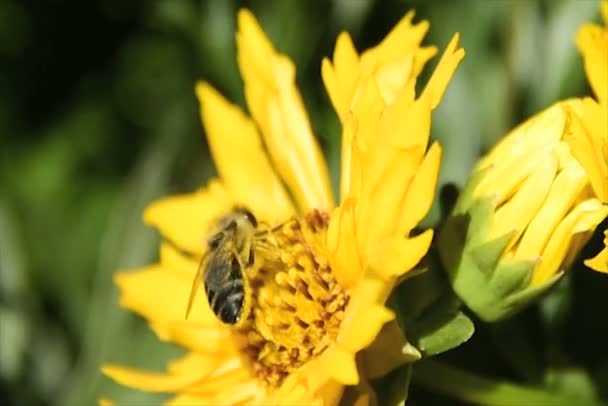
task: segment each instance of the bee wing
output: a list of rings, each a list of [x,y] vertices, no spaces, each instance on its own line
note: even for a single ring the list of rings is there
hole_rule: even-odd
[[[199,266],[192,284],[186,311],[185,315],[185,319],[187,320],[191,310],[197,292],[202,280],[202,272],[205,266],[206,260],[207,262],[208,253],[205,253],[202,258],[200,262]]]

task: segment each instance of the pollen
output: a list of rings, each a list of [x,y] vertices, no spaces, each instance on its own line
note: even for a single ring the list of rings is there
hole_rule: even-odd
[[[324,352],[336,339],[349,298],[343,287],[338,284],[329,265],[325,241],[329,216],[319,211],[312,211],[304,219],[289,221],[273,234],[271,244],[274,249],[264,254],[262,263],[247,274],[251,288],[251,302],[252,310],[248,319],[237,329],[242,354],[255,375],[270,387],[277,387],[287,375],[308,361]]]

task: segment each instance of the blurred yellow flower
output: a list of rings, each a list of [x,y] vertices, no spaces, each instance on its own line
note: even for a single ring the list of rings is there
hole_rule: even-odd
[[[592,167],[594,189],[604,202],[608,202],[608,1],[601,2],[601,12],[605,26],[603,27],[593,24],[585,24],[579,30],[576,37],[576,43],[583,56],[587,77],[599,103],[592,100],[585,100],[584,108],[579,115],[583,126],[588,133],[595,132],[594,136],[572,140],[581,146],[574,152],[579,154],[576,158],[588,167]],[[608,272],[608,231],[605,231],[604,249],[595,258],[585,261],[586,265],[600,272]]]
[[[608,24],[608,1],[604,0],[601,4],[601,12],[605,26],[603,27],[590,23],[584,24],[579,30],[576,36],[576,43],[583,56],[586,74],[592,88],[599,102],[604,105],[608,105]]]
[[[168,404],[338,404],[346,384],[367,388],[366,379],[380,376],[417,355],[393,322],[394,314],[383,305],[396,280],[418,263],[430,247],[432,229],[412,238],[410,232],[426,214],[434,197],[441,151],[438,143],[427,149],[432,109],[436,107],[464,51],[458,48],[455,35],[421,96],[415,98],[415,82],[425,62],[437,51],[419,45],[429,27],[427,23],[412,24],[413,13],[408,13],[382,43],[358,56],[347,33],[339,36],[332,62],[323,61],[323,79],[343,125],[341,200],[336,208],[333,200],[325,161],[315,139],[295,81],[295,65],[284,55],[278,54],[249,11],[239,11],[237,41],[238,59],[251,119],[206,83],[196,85],[204,127],[219,175],[203,189],[191,194],[166,198],[152,204],[144,213],[145,222],[156,227],[168,242],[161,245],[160,262],[136,271],[118,273],[115,279],[121,290],[121,305],[145,317],[158,337],[185,347],[190,352],[169,364],[166,373],[154,373],[113,365],[103,365],[103,372],[121,384],[142,390],[177,394]],[[295,217],[275,232],[279,260],[248,271],[253,294],[250,317],[236,328],[220,323],[202,299],[195,301],[189,320],[183,320],[189,291],[205,246],[204,239],[216,220],[237,205],[247,206],[258,219],[275,226]],[[374,403],[374,394],[362,389],[359,404]],[[392,346],[375,344],[390,341]]]

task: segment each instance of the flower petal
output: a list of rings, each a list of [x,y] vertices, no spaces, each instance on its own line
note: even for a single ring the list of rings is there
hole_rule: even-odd
[[[375,244],[370,258],[370,262],[369,266],[379,275],[387,279],[397,277],[413,269],[426,254],[431,244],[433,236],[433,230],[429,229],[421,234],[411,238],[401,237],[395,237],[379,241]]]
[[[164,237],[182,249],[192,253],[202,254],[205,244],[207,234],[215,221],[235,204],[224,186],[218,180],[212,179],[205,188],[190,194],[172,196],[161,199],[149,205],[144,212],[144,222],[157,228]]]
[[[208,306],[206,300],[199,300],[195,301],[188,321],[185,321],[185,311],[196,269],[193,269],[190,278],[187,273],[169,272],[162,265],[152,265],[135,271],[121,272],[114,274],[114,280],[121,290],[120,305],[129,309],[152,321],[183,321],[187,323],[200,323],[208,325],[218,322]],[[176,298],[183,298],[177,301]]]
[[[196,87],[196,93],[199,99],[201,116],[215,164],[224,184],[236,201],[245,205],[260,217],[269,221],[281,221],[295,213],[287,193],[269,162],[253,122],[245,116],[237,106],[231,104],[221,96],[218,92],[205,82],[199,82]]]
[[[321,72],[324,83],[331,102],[340,120],[343,122],[349,109],[354,93],[359,74],[359,58],[349,33],[343,32],[338,35],[333,56],[333,63],[327,58],[323,58]]]
[[[102,367],[102,373],[109,377],[122,385],[141,390],[151,392],[172,392],[181,391],[196,381],[201,379],[205,376],[207,371],[191,371],[190,373],[182,375],[175,375],[163,373],[155,373],[137,369],[118,366],[117,365],[107,364]]]
[[[509,250],[524,232],[529,223],[534,219],[541,208],[551,189],[558,167],[557,158],[548,154],[539,164],[527,179],[520,185],[516,194],[506,203],[496,210],[489,235],[487,240],[494,240],[514,231],[510,244],[504,249]]]
[[[358,203],[356,212],[357,234],[360,249],[363,254],[363,263],[365,264],[369,254],[369,250],[376,242],[396,233],[396,221],[406,209],[403,202],[409,198],[408,188],[414,176],[420,175],[419,160],[422,156],[422,149],[415,147],[403,149],[382,145],[378,143],[369,149],[362,159],[362,188],[358,198]]]
[[[289,187],[303,212],[307,212],[315,208],[329,210],[334,206],[326,163],[314,136],[299,92],[295,85],[295,67],[289,58],[277,53],[252,14],[246,10],[241,10],[238,17],[239,29],[237,36],[237,46],[239,67],[244,81],[246,99],[252,115],[260,128],[268,149],[276,168]]]
[[[574,234],[589,232],[593,232],[596,226],[608,216],[608,206],[604,206],[596,199],[590,199],[581,203],[577,206],[564,218],[551,237],[542,255],[540,263],[535,270],[533,275],[531,284],[536,285],[543,282],[552,276],[558,271],[563,260],[566,256],[568,252],[568,247]]]
[[[356,352],[370,345],[384,324],[394,318],[394,313],[382,305],[386,299],[392,287],[385,280],[369,275],[364,278],[355,288],[352,292],[350,301],[345,312],[345,316],[336,340],[337,344],[341,347],[353,352]]]
[[[560,222],[571,209],[575,202],[579,197],[581,192],[587,183],[586,172],[577,164],[566,167],[559,173],[551,184],[551,188],[543,205],[527,227],[518,245],[513,259],[529,260],[538,257],[544,249],[549,239]]]
[[[330,255],[330,264],[337,280],[340,285],[348,289],[355,285],[362,275],[362,266],[359,252],[357,244],[356,227],[354,213],[355,207],[355,203],[354,199],[349,199],[332,212],[329,226],[327,240],[327,244]]]
[[[603,106],[588,98],[582,101],[580,116],[576,114],[571,114],[572,119],[565,135],[564,140],[571,146],[572,154],[586,170],[589,180],[596,195],[602,202],[608,203],[608,106]]]
[[[429,81],[426,85],[421,97],[430,97],[431,109],[435,109],[439,103],[459,63],[465,55],[464,49],[458,48],[459,34],[455,34],[448,45],[442,56]]]
[[[356,365],[354,353],[343,350],[339,347],[335,347],[325,352],[319,360],[327,370],[330,377],[345,385],[356,385],[359,381],[359,376]]]
[[[434,143],[425,156],[407,190],[397,221],[397,235],[406,235],[424,219],[431,207],[435,193],[439,173],[442,151],[440,144]]]
[[[605,236],[604,243],[604,248],[598,255],[591,259],[584,261],[585,265],[599,272],[608,273],[608,230],[603,232]]]
[[[600,102],[605,105],[608,105],[608,75],[605,73],[608,72],[608,29],[599,26],[594,24],[584,24],[579,30],[576,36],[576,44],[583,57],[586,75],[593,91]],[[603,10],[608,8],[604,3]]]

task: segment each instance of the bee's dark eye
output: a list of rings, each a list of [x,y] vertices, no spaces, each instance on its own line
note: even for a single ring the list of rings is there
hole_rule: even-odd
[[[258,224],[257,220],[253,214],[247,208],[241,206],[237,207],[236,210],[234,210],[246,216],[247,220],[256,228]]]
[[[253,214],[248,210],[245,210],[244,213],[250,223],[255,227],[258,225],[257,220]]]

